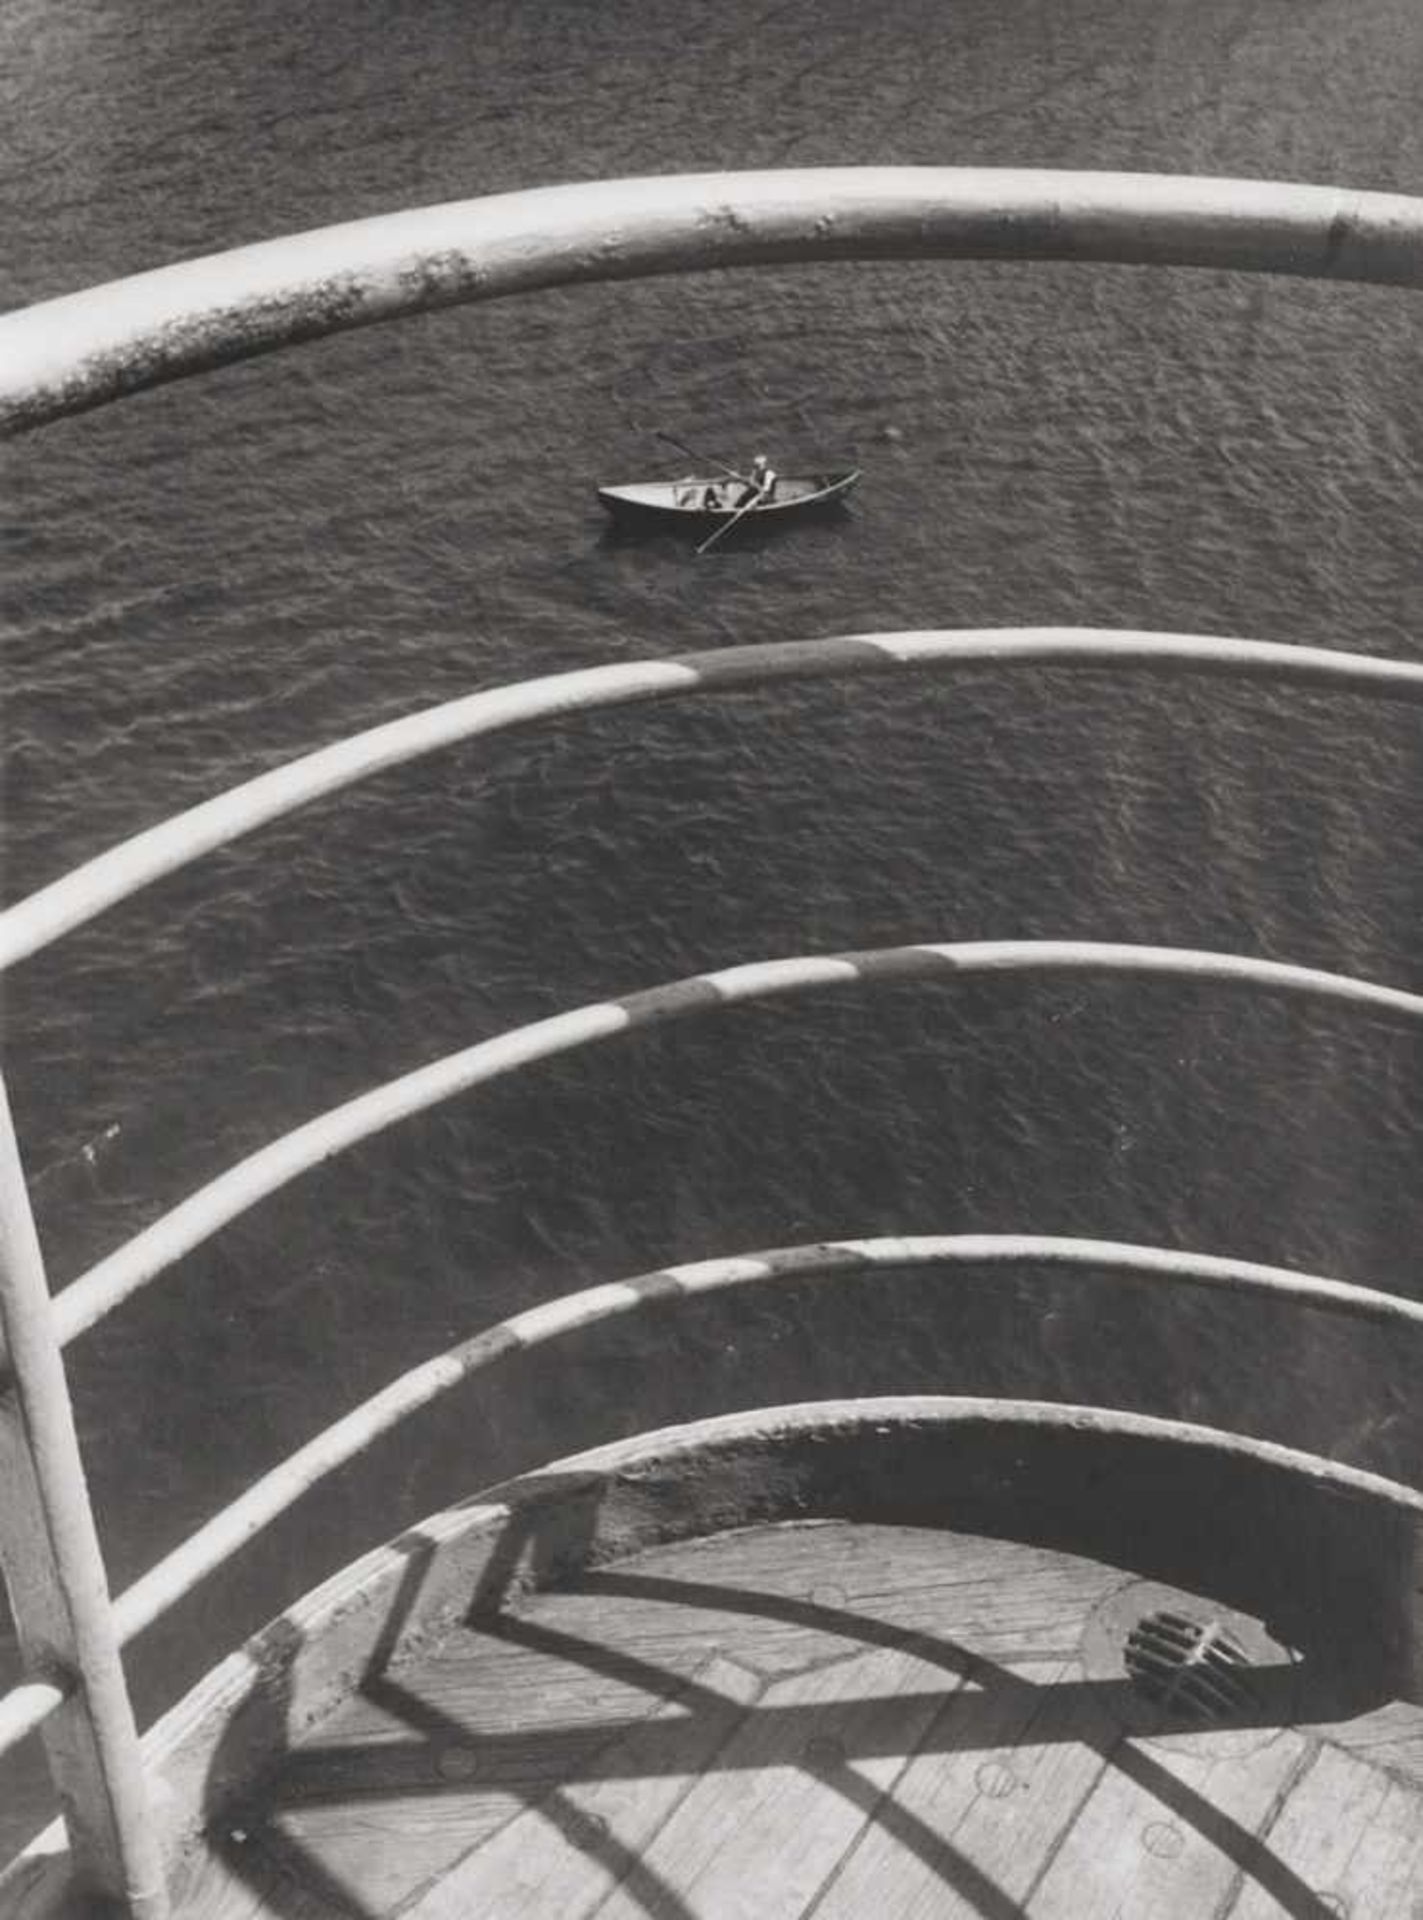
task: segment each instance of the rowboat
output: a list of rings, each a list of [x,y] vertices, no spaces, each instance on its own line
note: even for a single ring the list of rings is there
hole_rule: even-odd
[[[1216,1253],[1033,1233],[853,1233],[836,1193],[811,1242],[756,1250],[667,1247],[674,1264],[588,1285],[551,1295],[411,1366],[259,1477],[111,1602],[61,1347],[249,1208],[392,1123],[565,1050],[804,989],[1008,970],[1255,985],[1423,1022],[1423,995],[1274,960],[1116,942],[953,942],[727,964],[534,1020],[385,1080],[250,1153],[53,1298],[3,1084],[0,1089],[0,1580],[15,1633],[0,1632],[0,1761],[7,1769],[38,1732],[60,1816],[0,1872],[0,1920],[446,1920],[461,1916],[823,1920],[930,1913],[938,1920],[1328,1920],[1423,1920],[1423,1489],[1381,1477],[1368,1428],[1409,1456],[1394,1359],[1423,1333],[1423,1307],[1402,1293]],[[729,227],[746,258],[917,257],[1003,235],[1002,251],[1423,282],[1423,201],[1286,186],[1109,176],[884,168],[590,184],[401,215],[191,262],[0,319],[0,417],[27,426],[313,334],[537,284],[726,265]],[[1416,698],[1411,662],[1217,637],[997,628],[984,633],[846,634],[608,662],[460,697],[329,744],[145,831],[0,915],[0,969],[263,823],[430,750],[543,716],[806,681],[990,661],[1215,670]],[[489,1380],[492,1401],[446,1420],[441,1477],[463,1467],[468,1498],[408,1523],[421,1455],[342,1489],[353,1519],[390,1537],[275,1614],[139,1737],[123,1657],[261,1533],[437,1399]],[[734,477],[603,491],[610,511],[717,536],[737,525]],[[858,474],[784,480],[754,518],[829,506]],[[551,992],[536,945],[514,1003]],[[679,1210],[695,1228],[716,1225],[715,1194]],[[1203,1289],[1220,1321],[1186,1335]],[[1274,1394],[1282,1344],[1299,1363]],[[1058,1334],[1024,1340],[1024,1314]]]
[[[779,477],[771,498],[744,509],[747,486],[743,481],[726,475],[698,476],[598,488],[598,497],[619,527],[641,530],[679,530],[700,534],[710,533],[742,512],[744,524],[752,520],[782,524],[793,518],[812,516],[843,500],[860,479],[859,468]]]

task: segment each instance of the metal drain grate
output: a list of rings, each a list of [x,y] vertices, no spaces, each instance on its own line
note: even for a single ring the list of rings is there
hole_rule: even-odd
[[[1125,1647],[1125,1665],[1135,1687],[1156,1706],[1169,1710],[1188,1710],[1201,1720],[1220,1721],[1233,1717],[1252,1705],[1252,1693],[1246,1673],[1250,1658],[1219,1622],[1202,1622],[1165,1610],[1145,1615],[1130,1632]]]

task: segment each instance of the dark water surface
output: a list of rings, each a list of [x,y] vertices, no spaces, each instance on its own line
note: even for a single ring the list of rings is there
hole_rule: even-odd
[[[735,642],[901,627],[1066,623],[1204,631],[1423,656],[1423,372],[1416,296],[1222,274],[1060,267],[878,265],[724,274],[548,295],[385,327],[169,389],[22,441],[7,454],[7,895],[14,899],[124,835],[294,753],[446,696],[560,668]],[[1264,953],[1423,989],[1416,834],[1423,769],[1416,712],[1284,692],[989,673],[797,690],[546,728],[445,754],[268,830],[72,936],[10,983],[4,1052],[56,1286],[246,1151],[365,1086],[523,1019],[716,964],[835,947],[974,937],[1113,937]],[[1214,991],[1004,982],[832,995],[685,1024],[487,1089],[367,1145],[227,1231],[73,1351],[78,1410],[117,1588],[265,1467],[404,1366],[520,1304],[661,1262],[808,1238],[897,1231],[1028,1230],[1147,1240],[1280,1262],[1419,1292],[1419,1040],[1364,1019]],[[235,242],[419,203],[579,178],[714,167],[913,162],[1169,169],[1423,191],[1423,13],[1413,0],[938,0],[509,5],[361,0],[2,0],[0,88],[10,306]],[[960,1289],[956,1337],[925,1337],[927,1284],[878,1282],[849,1308],[888,1386],[1058,1394],[1217,1418],[1405,1477],[1420,1472],[1419,1353],[1328,1321],[999,1276]],[[554,1449],[688,1410],[702,1380],[729,1405],[750,1352],[815,1350],[806,1302],[747,1310],[742,1339],[655,1324],[642,1357],[509,1380],[422,1424],[248,1555],[135,1660],[145,1714],[294,1590],[439,1501]],[[695,563],[680,548],[606,544],[592,484],[665,470],[654,428],[742,456],[854,459],[867,476],[846,520]],[[27,1773],[0,1824],[14,1839],[38,1814]]]

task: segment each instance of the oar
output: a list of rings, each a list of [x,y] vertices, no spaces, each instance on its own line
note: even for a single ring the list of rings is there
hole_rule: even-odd
[[[721,468],[724,473],[749,485],[748,477],[715,456],[699,452],[675,437],[661,430],[654,430],[655,436],[663,440],[696,461],[704,461]]]
[[[697,556],[703,555],[719,540],[733,529],[738,522],[761,503],[763,496],[759,491],[751,500],[743,504],[727,522],[717,528],[708,539],[699,545],[695,551]]]

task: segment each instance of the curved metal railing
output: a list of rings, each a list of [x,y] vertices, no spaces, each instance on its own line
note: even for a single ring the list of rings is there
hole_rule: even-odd
[[[783,682],[870,677],[905,671],[1038,668],[1215,676],[1423,702],[1423,665],[1329,649],[1230,637],[1067,628],[997,628],[982,630],[886,632],[740,647],[582,669],[473,693],[387,722],[280,765],[135,835],[0,913],[0,971],[21,961],[149,885],[272,821],[374,775],[457,743],[569,714],[690,697],[710,697]]]
[[[72,1283],[55,1300],[55,1324],[61,1343],[83,1331],[225,1225],[303,1173],[392,1124],[475,1087],[559,1054],[640,1030],[740,1003],[862,983],[1026,973],[1192,980],[1274,991],[1361,1009],[1411,1022],[1423,1022],[1423,995],[1315,969],[1230,954],[1089,942],[1004,941],[921,945],[764,961],[705,973],[548,1017],[462,1049],[345,1102],[260,1149],[213,1180]]]
[[[1381,1291],[1262,1264],[1159,1248],[1052,1236],[957,1235],[875,1239],[818,1243],[667,1267],[638,1277],[583,1290],[522,1312],[411,1369],[289,1456],[131,1586],[114,1604],[119,1638],[125,1643],[147,1628],[309,1491],[414,1413],[515,1351],[522,1352],[656,1303],[781,1282],[856,1277],[876,1268],[980,1269],[998,1266],[1163,1279],[1184,1286],[1242,1294],[1417,1332],[1423,1330],[1423,1305]]]
[[[850,1242],[709,1261],[587,1291],[519,1314],[408,1373],[299,1449],[110,1605],[64,1383],[60,1346],[223,1224],[322,1159],[421,1107],[568,1048],[734,1002],[840,984],[952,973],[1055,970],[1197,979],[1304,995],[1411,1021],[1423,1017],[1423,995],[1272,960],[1090,943],[980,942],[751,963],[576,1010],[468,1047],[321,1115],[228,1171],[51,1300],[7,1113],[0,1116],[0,1360],[10,1379],[0,1398],[0,1538],[29,1677],[0,1701],[0,1755],[38,1726],[68,1815],[73,1865],[90,1886],[157,1920],[164,1910],[162,1850],[151,1818],[118,1651],[314,1484],[420,1407],[498,1359],[665,1297],[895,1266],[1027,1263],[1216,1287],[1415,1330],[1423,1308],[1370,1288],[1217,1257],[1093,1242],[980,1236]],[[0,426],[19,431],[209,367],[400,314],[557,285],[726,266],[878,257],[1068,259],[1221,267],[1423,286],[1423,199],[1304,186],[1152,176],[915,168],[855,168],[629,181],[539,190],[363,221],[167,268],[0,319]],[[369,730],[252,780],[110,850],[0,915],[0,967],[15,964],[157,878],[316,798],[446,744],[560,714],[789,680],[982,665],[1216,673],[1414,700],[1423,692],[1423,667],[1320,649],[1202,636],[1035,630],[864,635],[597,668],[475,694]],[[1324,1482],[1349,1480],[1349,1470],[1316,1463]]]
[[[849,167],[636,178],[535,189],[380,216],[208,256],[47,303],[0,322],[0,427],[22,430],[173,379],[299,342],[421,311],[561,286],[714,268],[875,258],[1058,260],[1225,268],[1399,286],[1423,285],[1423,199],[1292,183],[1131,173],[936,167]]]

